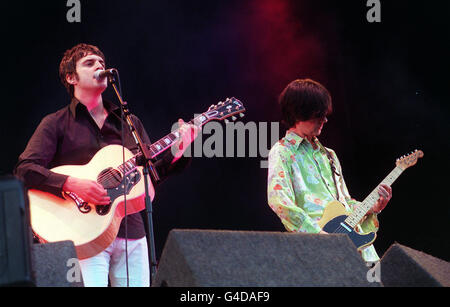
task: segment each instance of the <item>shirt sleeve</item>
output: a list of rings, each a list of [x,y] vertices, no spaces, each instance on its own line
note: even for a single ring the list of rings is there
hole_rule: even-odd
[[[57,148],[58,132],[57,128],[54,124],[50,116],[46,116],[41,122],[30,139],[24,151],[19,157],[18,162],[15,167],[14,173],[18,178],[22,180],[27,188],[37,189],[51,193],[57,196],[61,196],[62,188],[68,176],[56,173],[49,170],[49,166],[55,154]]]
[[[307,213],[304,209],[298,206],[292,182],[296,178],[292,178],[292,173],[290,167],[279,148],[274,147],[274,149],[270,151],[269,156],[268,183],[268,203],[272,210],[276,213],[287,230],[293,232],[299,232],[318,233],[321,229],[318,225]]]

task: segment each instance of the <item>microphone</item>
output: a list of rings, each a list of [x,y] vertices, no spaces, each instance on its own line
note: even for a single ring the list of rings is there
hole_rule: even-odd
[[[117,70],[113,68],[105,70],[99,70],[95,71],[94,76],[95,79],[99,81],[101,81],[108,76],[113,75]]]

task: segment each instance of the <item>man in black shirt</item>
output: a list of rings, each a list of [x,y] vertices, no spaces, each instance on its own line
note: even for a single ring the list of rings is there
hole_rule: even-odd
[[[139,151],[126,122],[122,127],[121,110],[115,105],[102,99],[102,93],[107,87],[107,79],[99,80],[93,77],[96,70],[105,70],[105,56],[96,46],[80,44],[66,51],[60,65],[60,77],[72,98],[69,105],[58,111],[44,117],[29,141],[25,150],[20,156],[14,173],[22,179],[27,187],[51,193],[61,197],[63,192],[75,194],[86,202],[99,205],[107,205],[111,202],[104,187],[98,182],[55,173],[49,169],[62,165],[82,165],[88,163],[101,148],[113,144],[122,145],[122,132],[124,146],[135,154]],[[110,246],[98,255],[80,261],[85,286],[107,286],[109,275],[112,286],[126,285],[125,253],[124,249],[125,227],[123,219],[116,239]],[[140,213],[135,213],[127,217],[128,258],[130,265],[129,270],[130,286],[149,286],[149,269],[145,231]],[[161,180],[173,173],[178,172],[184,168],[189,160],[182,155],[187,146],[193,141],[198,133],[199,128],[185,123],[179,119],[181,138],[175,145],[175,150],[168,150],[154,165]],[[137,131],[144,143],[150,144],[150,140],[141,122],[136,116],[132,115],[132,120]]]

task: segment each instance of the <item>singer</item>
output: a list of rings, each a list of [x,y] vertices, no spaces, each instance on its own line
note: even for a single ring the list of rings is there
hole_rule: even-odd
[[[83,165],[89,162],[100,149],[111,144],[122,144],[136,154],[138,149],[126,122],[122,131],[121,111],[119,107],[108,101],[103,100],[102,94],[108,86],[105,56],[95,45],[79,44],[65,52],[60,64],[59,71],[61,81],[69,93],[71,100],[67,106],[43,118],[19,158],[14,171],[16,176],[23,180],[27,187],[44,191],[60,197],[66,192],[73,192],[87,202],[99,205],[108,205],[110,200],[104,187],[97,182],[54,173],[49,169],[62,165]],[[79,261],[85,286],[108,286],[108,276],[111,286],[127,286],[127,272],[130,286],[149,286],[149,266],[147,244],[142,217],[140,213],[127,216],[127,237],[123,219],[116,238],[111,245],[98,255]],[[185,149],[195,139],[199,128],[185,123],[179,119],[181,138],[176,145],[175,156],[170,149],[158,160],[153,162],[161,180],[184,169],[190,160],[182,156]],[[151,144],[149,137],[138,117],[132,115],[132,120],[139,135],[145,143]],[[128,271],[126,266],[125,243],[126,236],[128,248]]]

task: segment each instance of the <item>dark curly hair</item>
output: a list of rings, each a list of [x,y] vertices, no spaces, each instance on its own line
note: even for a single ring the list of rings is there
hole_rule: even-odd
[[[286,88],[282,92],[279,97],[279,102],[281,109],[282,119],[282,123],[289,128],[293,127],[298,121],[305,121],[316,118],[320,118],[331,114],[332,110],[332,101],[331,96],[327,89],[322,84],[310,79],[297,79],[288,84]]]
[[[74,94],[74,89],[73,85],[69,84],[66,79],[67,74],[76,74],[76,64],[78,60],[84,57],[89,54],[94,54],[100,56],[105,62],[105,56],[99,48],[93,45],[86,44],[80,43],[65,52],[59,66],[59,74],[61,81],[66,88],[72,98]]]

